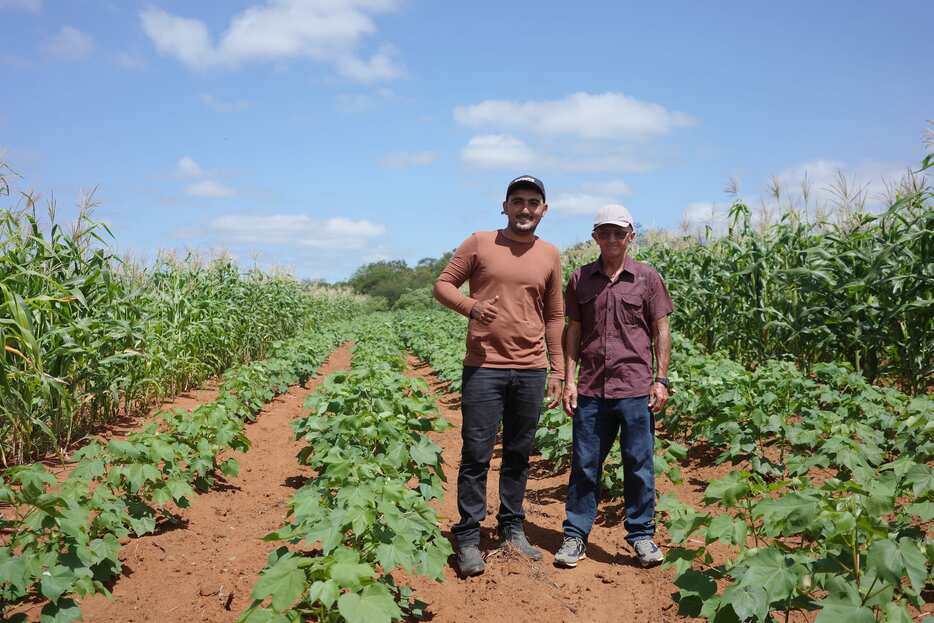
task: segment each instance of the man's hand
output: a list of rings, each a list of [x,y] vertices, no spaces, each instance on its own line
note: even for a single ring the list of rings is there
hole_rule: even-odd
[[[562,379],[548,378],[546,392],[548,401],[547,406],[548,409],[554,408],[561,403],[562,391]]]
[[[571,417],[573,417],[577,406],[578,396],[578,392],[576,383],[572,381],[567,381],[564,386],[563,397],[563,405],[566,413]]]
[[[499,296],[497,295],[492,298],[484,301],[478,301],[473,307],[470,312],[470,317],[484,324],[491,324],[496,318],[498,314],[498,310],[496,306]]]
[[[650,392],[649,407],[653,413],[660,413],[664,408],[669,398],[668,388],[664,384],[655,382],[651,385]]]

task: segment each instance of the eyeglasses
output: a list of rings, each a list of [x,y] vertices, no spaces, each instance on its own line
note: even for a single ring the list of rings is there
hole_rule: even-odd
[[[632,232],[623,230],[622,231],[614,229],[598,229],[593,232],[595,237],[601,240],[617,239],[618,240],[626,240]]]

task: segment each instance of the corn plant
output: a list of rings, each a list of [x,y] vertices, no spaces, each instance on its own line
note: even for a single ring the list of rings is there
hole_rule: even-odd
[[[38,215],[30,197],[24,210],[0,210],[0,459],[6,465],[20,463],[50,451],[61,451],[85,434],[123,415],[140,415],[163,399],[191,388],[237,364],[266,356],[270,343],[306,329],[354,303],[309,296],[298,282],[253,271],[243,274],[229,262],[219,261],[206,266],[163,260],[137,272],[125,268],[108,247],[110,231],[84,211],[72,229],[62,227],[51,212],[47,224]]]

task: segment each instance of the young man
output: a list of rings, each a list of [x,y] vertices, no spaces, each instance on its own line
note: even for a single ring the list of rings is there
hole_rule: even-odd
[[[574,271],[566,289],[566,305],[569,321],[564,338],[566,381],[563,397],[565,410],[573,419],[573,452],[564,526],[564,542],[554,558],[557,565],[574,568],[585,555],[587,540],[596,514],[603,463],[619,432],[624,468],[624,492],[627,538],[643,566],[658,564],[663,556],[653,541],[655,498],[654,467],[654,413],[661,411],[668,399],[668,370],[671,346],[668,317],[674,310],[671,299],[659,274],[651,267],[627,257],[628,247],[634,237],[633,218],[622,205],[608,205],[597,212],[592,235],[601,251],[599,259]],[[579,386],[575,381],[578,358],[580,362]],[[653,377],[653,349],[656,373]]]
[[[435,284],[434,295],[442,304],[470,318],[462,388],[462,453],[457,486],[460,520],[453,530],[459,570],[464,577],[481,574],[486,566],[479,548],[480,525],[486,514],[486,480],[496,436],[502,420],[503,428],[503,449],[499,488],[500,506],[497,514],[499,535],[524,556],[539,561],[543,554],[525,538],[523,506],[530,454],[546,388],[552,406],[559,404],[564,373],[561,345],[563,325],[562,275],[558,249],[533,234],[548,208],[543,183],[533,176],[522,176],[510,181],[502,207],[508,225],[499,231],[475,233],[462,243]],[[470,295],[465,297],[458,289],[468,279]]]

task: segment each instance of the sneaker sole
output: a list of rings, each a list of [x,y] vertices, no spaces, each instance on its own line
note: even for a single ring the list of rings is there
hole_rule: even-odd
[[[664,558],[662,557],[656,560],[644,560],[637,557],[640,565],[644,568],[652,567],[660,565],[664,562]]]
[[[577,561],[572,562],[556,559],[555,560],[555,564],[560,567],[567,568],[575,568],[578,564],[578,562],[587,558],[586,554],[582,554]]]

